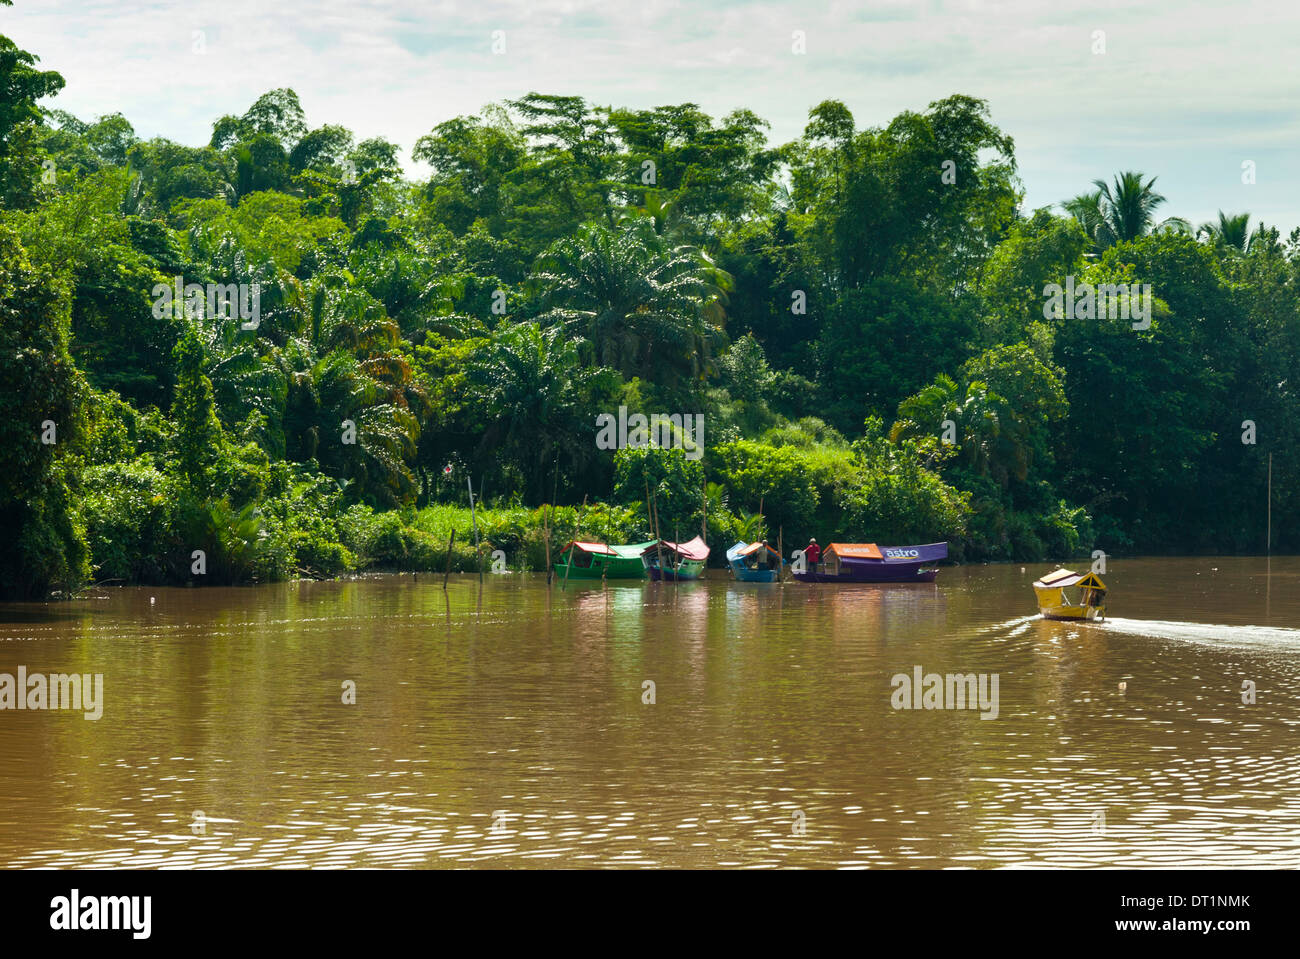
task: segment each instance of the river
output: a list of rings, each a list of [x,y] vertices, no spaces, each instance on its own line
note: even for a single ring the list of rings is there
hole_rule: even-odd
[[[1300,867],[1300,858],[1300,558],[1110,559],[1107,623],[1075,624],[1039,620],[1029,584],[1048,564],[945,567],[931,586],[742,585],[715,571],[703,583],[547,586],[542,574],[451,577],[399,575],[238,588],[128,588],[95,590],[72,602],[0,605],[0,672],[103,674],[102,718],[67,710],[0,710],[0,865],[11,867],[818,867],[925,868],[1025,866]],[[898,709],[892,677],[922,673],[997,675],[996,717],[991,709]]]

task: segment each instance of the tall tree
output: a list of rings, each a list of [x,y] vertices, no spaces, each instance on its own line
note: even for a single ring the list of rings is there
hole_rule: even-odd
[[[70,452],[81,433],[81,402],[86,390],[68,352],[69,317],[67,288],[53,273],[30,263],[16,233],[0,224],[0,477],[0,528],[4,546],[0,551],[0,594],[18,598],[42,597],[52,584],[79,585],[89,571],[85,537],[74,494],[76,479]]]
[[[559,241],[540,259],[535,278],[550,309],[541,319],[561,324],[588,342],[596,363],[616,369],[628,378],[644,374],[670,389],[688,387],[703,374],[721,331],[708,322],[706,304],[717,296],[694,248],[668,246],[645,219],[636,219],[615,228],[593,225],[582,228],[575,237]]]
[[[1216,221],[1203,223],[1198,229],[1198,236],[1203,237],[1213,242],[1221,243],[1232,249],[1242,253],[1249,252],[1252,235],[1249,229],[1250,213],[1226,214],[1220,210]]]
[[[34,129],[43,122],[43,112],[36,102],[43,98],[54,95],[64,87],[64,78],[57,72],[36,70],[37,56],[19,48],[6,36],[0,34],[0,200],[8,207],[29,206],[34,200],[33,190],[40,167],[34,142]],[[11,5],[10,0],[0,0],[4,5]]]
[[[1154,211],[1166,202],[1166,198],[1154,190],[1155,176],[1143,182],[1144,173],[1133,171],[1126,171],[1115,175],[1113,185],[1099,179],[1092,181],[1097,188],[1095,192],[1080,195],[1064,202],[1063,206],[1081,225],[1099,251],[1107,249],[1117,243],[1130,242],[1157,229],[1186,233],[1192,232],[1186,221],[1175,216],[1157,223]]]

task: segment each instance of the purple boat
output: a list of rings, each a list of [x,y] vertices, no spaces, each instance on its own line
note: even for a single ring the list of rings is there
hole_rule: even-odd
[[[829,583],[863,583],[934,582],[938,570],[931,565],[948,557],[948,544],[944,543],[894,547],[879,547],[875,544],[853,544],[831,543],[822,552],[820,562],[801,572],[796,570],[793,577],[804,582]]]

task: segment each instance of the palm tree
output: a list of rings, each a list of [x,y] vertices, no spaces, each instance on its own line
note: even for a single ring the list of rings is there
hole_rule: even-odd
[[[677,194],[671,191],[658,189],[646,189],[643,206],[627,206],[620,222],[625,223],[638,218],[649,219],[657,235],[680,238],[685,225],[685,220],[680,211]]]
[[[535,276],[552,308],[540,319],[558,324],[587,341],[594,361],[630,377],[642,375],[669,386],[700,377],[722,332],[710,319],[709,306],[720,298],[721,290],[711,280],[698,250],[685,246],[673,246],[657,235],[649,217],[637,217],[611,229],[597,224],[581,228],[575,237],[559,240],[539,261],[540,270]]]
[[[1178,218],[1171,218],[1157,224],[1154,217],[1155,209],[1166,202],[1166,198],[1153,190],[1156,176],[1143,183],[1144,174],[1136,171],[1126,171],[1115,175],[1113,185],[1099,179],[1093,181],[1096,191],[1082,194],[1064,202],[1063,206],[1080,224],[1099,250],[1103,250],[1119,242],[1132,241],[1156,228],[1181,230],[1187,224]]]
[[[729,493],[723,484],[715,482],[706,482],[705,496],[709,513],[715,515],[719,515],[727,510],[729,502]]]
[[[890,440],[896,443],[902,439],[920,440],[931,449],[935,448],[936,432],[942,437],[945,421],[951,421],[954,429],[957,461],[978,477],[1005,471],[993,469],[1003,431],[1003,410],[1005,401],[982,381],[973,381],[964,388],[945,374],[939,374],[933,382],[900,404],[898,409],[899,419],[890,430]]]
[[[1114,190],[1102,180],[1095,180],[1094,184],[1100,192],[1100,203],[1105,223],[1115,242],[1131,241],[1149,232],[1154,223],[1154,210],[1165,202],[1166,198],[1152,189],[1157,177],[1152,177],[1143,185],[1142,180],[1143,174],[1135,171],[1126,171],[1114,177]]]
[[[1198,237],[1213,243],[1219,243],[1242,253],[1248,252],[1251,244],[1252,236],[1249,230],[1250,213],[1244,213],[1228,215],[1219,210],[1217,223],[1212,221],[1202,224],[1197,231]]]
[[[1279,230],[1275,227],[1269,227],[1261,222],[1252,233],[1249,240],[1248,252],[1274,256],[1282,256],[1283,250]]]
[[[288,392],[288,381],[283,371],[263,354],[262,345],[254,332],[241,330],[237,324],[223,319],[206,318],[190,321],[204,349],[206,359],[205,372],[213,383],[215,400],[224,426],[229,429],[246,420],[253,428],[253,438],[275,459],[283,458],[286,451],[283,421]]]
[[[328,275],[310,287],[305,298],[302,331],[319,352],[343,349],[358,356],[387,350],[396,347],[400,340],[400,329],[387,314],[382,305],[365,291],[348,286],[342,278]]]
[[[736,532],[737,537],[746,542],[752,542],[763,541],[766,537],[767,527],[765,517],[759,513],[752,513],[737,517]]]
[[[693,222],[680,212],[679,194],[664,190],[650,189],[645,192],[644,206],[627,208],[620,221],[624,225],[643,219],[650,223],[656,235],[664,242],[679,247],[692,249],[697,257],[706,282],[712,286],[714,295],[705,305],[705,316],[709,323],[720,328],[725,324],[728,294],[734,290],[734,277],[719,266],[713,256],[693,243],[688,234],[692,232]]]
[[[285,371],[288,382],[285,424],[289,458],[297,460],[317,459],[323,471],[354,485],[353,496],[388,506],[408,501],[416,493],[416,483],[408,464],[415,459],[423,395],[410,381],[410,371],[397,356],[373,356],[361,361],[341,348],[319,356],[311,342],[298,337],[285,349],[276,351],[275,359]]]
[[[1090,238],[1096,241],[1104,222],[1101,206],[1101,191],[1096,191],[1092,193],[1082,194],[1063,202],[1062,206],[1079,223]]]
[[[537,502],[549,493],[545,484],[556,458],[562,451],[571,462],[589,459],[592,434],[580,425],[577,409],[586,396],[589,387],[604,371],[583,368],[579,354],[583,341],[569,339],[561,326],[543,327],[533,321],[507,327],[494,336],[473,361],[472,372],[489,424],[481,443],[481,451],[501,450],[506,462],[521,463],[526,496]],[[576,471],[565,470],[566,478]]]

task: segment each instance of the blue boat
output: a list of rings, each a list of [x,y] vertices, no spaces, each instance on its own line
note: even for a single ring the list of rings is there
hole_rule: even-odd
[[[765,542],[752,543],[738,542],[725,554],[731,569],[737,581],[769,583],[776,581],[783,561],[777,550]]]

